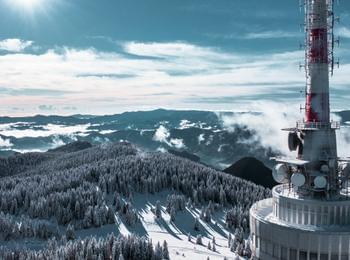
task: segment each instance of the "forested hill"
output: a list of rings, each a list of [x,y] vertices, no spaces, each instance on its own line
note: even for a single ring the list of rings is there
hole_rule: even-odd
[[[197,244],[202,245],[202,239],[209,239],[210,235],[208,231],[211,226],[221,234],[222,239],[227,239],[229,249],[241,255],[249,256],[249,248],[243,239],[249,230],[249,209],[252,203],[270,195],[270,190],[257,185],[167,153],[146,153],[127,143],[109,143],[76,151],[72,149],[60,149],[56,151],[13,156],[1,162],[1,171],[7,173],[0,180],[0,259],[53,259],[57,257],[64,259],[78,257],[93,259],[110,259],[117,256],[127,259],[160,259],[168,257],[172,242],[168,237],[160,236],[159,241],[168,240],[163,246],[153,245],[148,238],[153,238],[149,226],[163,225],[168,236],[181,237],[195,235]],[[221,250],[210,249],[214,256],[227,255],[223,245]],[[148,219],[150,213],[156,220]],[[139,235],[143,238],[138,238],[131,234]],[[171,231],[175,226],[177,233]],[[81,244],[80,239],[86,242]]]

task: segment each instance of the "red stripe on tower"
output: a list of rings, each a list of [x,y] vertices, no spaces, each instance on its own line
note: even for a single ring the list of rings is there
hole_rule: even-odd
[[[310,32],[310,44],[309,63],[313,64],[320,63],[327,63],[328,65],[328,44],[327,33],[327,29],[323,28],[321,29],[317,28],[319,29],[311,29]]]

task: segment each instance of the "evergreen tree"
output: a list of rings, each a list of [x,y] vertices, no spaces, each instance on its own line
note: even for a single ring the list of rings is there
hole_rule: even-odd
[[[171,259],[169,257],[168,245],[166,241],[167,240],[164,240],[163,245],[163,255],[162,253],[163,259],[167,260]]]
[[[200,226],[199,219],[197,218],[195,218],[194,226],[194,230],[197,231],[201,230],[200,229]]]
[[[174,208],[175,207],[171,207],[170,214],[170,219],[173,223],[175,220],[175,218],[176,212]]]
[[[211,243],[209,241],[207,246],[208,250],[212,250]]]
[[[73,225],[69,224],[66,230],[66,236],[67,240],[74,240],[75,238],[75,233]]]
[[[155,247],[154,252],[155,259],[162,259],[163,255],[163,251],[161,247],[159,242],[158,242]]]
[[[201,235],[197,235],[196,242],[196,244],[201,245],[202,245],[202,236]]]
[[[161,218],[162,216],[161,208],[160,203],[158,200],[156,203],[155,214],[157,218]]]

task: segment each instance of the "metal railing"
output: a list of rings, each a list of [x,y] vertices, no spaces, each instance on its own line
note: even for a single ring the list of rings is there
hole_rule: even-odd
[[[301,130],[305,130],[309,129],[313,130],[326,129],[340,129],[340,122],[334,121],[328,122],[330,123],[318,122],[312,122],[298,121],[297,124],[297,129]]]

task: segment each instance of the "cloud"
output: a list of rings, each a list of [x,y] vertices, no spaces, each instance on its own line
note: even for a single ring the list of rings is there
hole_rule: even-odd
[[[153,137],[153,141],[154,140],[159,142],[168,143],[167,139],[170,137],[170,133],[168,129],[167,129],[163,126],[161,125],[156,131]]]
[[[52,96],[56,97],[58,96],[62,96],[66,94],[72,93],[74,93],[70,91],[54,90],[45,89],[37,88],[15,88],[17,89],[6,87],[0,87],[0,94],[4,95],[15,96]]]
[[[182,149],[186,147],[184,143],[183,139],[173,138],[169,140],[171,141],[170,142],[171,146],[172,146],[178,149]]]
[[[236,34],[238,33],[232,34],[207,34],[205,35],[211,38],[226,39],[226,40],[230,39],[247,40],[261,40],[291,38],[296,38],[301,37],[304,35],[300,32],[290,31],[274,30],[271,30],[267,31],[251,32],[240,34]]]
[[[0,136],[0,148],[8,148],[13,146],[13,145],[10,141],[9,139],[5,139]]]
[[[2,41],[0,41],[0,50],[6,51],[9,52],[21,52],[25,50],[27,48],[33,45],[33,41],[27,41],[19,39],[6,39]]]
[[[54,124],[50,124],[43,126],[42,125],[40,130],[36,129],[26,128],[15,128],[23,123],[11,123],[9,124],[0,124],[0,132],[2,136],[11,137],[22,138],[27,137],[31,137],[35,138],[40,137],[59,136],[62,135],[70,137],[72,139],[76,139],[76,135],[83,135],[90,131],[89,128],[91,126],[90,124],[80,125],[69,126]]]
[[[46,111],[52,111],[56,110],[56,107],[52,105],[41,105],[37,108],[39,108],[39,110]]]
[[[350,29],[346,27],[341,27],[336,30],[336,34],[337,34],[342,38],[350,38]]]
[[[0,56],[0,86],[7,86],[0,89],[0,94],[3,94],[0,110],[3,114],[23,115],[23,109],[29,114],[37,113],[38,107],[44,103],[57,107],[56,113],[67,114],[72,112],[64,107],[76,107],[79,113],[94,114],[101,114],[122,112],[126,110],[154,109],[159,107],[185,109],[228,110],[233,107],[237,110],[251,110],[253,100],[277,100],[283,102],[298,99],[298,92],[305,86],[304,74],[298,71],[298,64],[303,58],[303,51],[261,54],[228,52],[214,47],[208,47],[182,42],[161,43],[157,42],[126,42],[121,44],[120,52],[102,52],[92,48],[85,49],[59,48],[51,49],[44,53],[12,53]],[[350,64],[344,64],[332,80],[332,86],[337,90],[349,84]],[[333,101],[338,107],[345,106],[347,101],[344,95],[337,95]],[[17,111],[8,108],[19,107]]]
[[[77,107],[73,106],[65,106],[61,109],[69,111],[74,111],[78,109]]]
[[[198,137],[198,142],[199,146],[204,140],[205,142],[205,139],[204,134],[200,134]]]
[[[248,33],[242,36],[243,39],[252,39],[250,40],[259,39],[269,39],[288,38],[294,38],[302,36],[302,33],[276,30],[277,31],[270,31],[254,32]]]
[[[184,148],[186,147],[183,141],[183,139],[173,138],[170,138],[170,132],[169,131],[169,130],[162,125],[161,125],[156,131],[153,137],[153,140],[156,141],[167,144],[168,146],[177,148],[178,149]],[[169,137],[170,139],[169,141]]]
[[[218,115],[222,120],[224,128],[230,131],[234,131],[236,125],[246,128],[257,133],[250,139],[241,140],[242,143],[250,143],[250,144],[258,142],[265,148],[269,148],[285,156],[294,157],[296,156],[295,152],[290,152],[288,146],[288,131],[283,131],[280,129],[295,127],[297,121],[301,121],[304,115],[299,112],[298,104],[285,104],[274,102],[257,102],[255,110],[262,111],[259,113],[254,113],[250,112],[244,113],[236,113],[232,116],[223,115],[219,113]],[[350,126],[343,126],[337,133],[337,140],[338,156],[343,157],[349,157],[350,155],[348,147],[350,146]],[[340,121],[340,118],[334,114],[331,114],[332,120]]]
[[[257,133],[249,140],[240,140],[244,143],[248,142],[250,143],[259,142],[264,147],[273,149],[273,150],[285,155],[289,155],[290,153],[288,147],[287,138],[288,132],[280,130],[283,128],[295,127],[296,121],[301,120],[303,115],[299,112],[299,108],[297,104],[284,104],[273,102],[256,102],[256,110],[261,111],[258,113],[236,113],[232,116],[223,115],[219,114],[223,122],[225,128],[230,131],[234,131],[236,125],[246,128]]]

